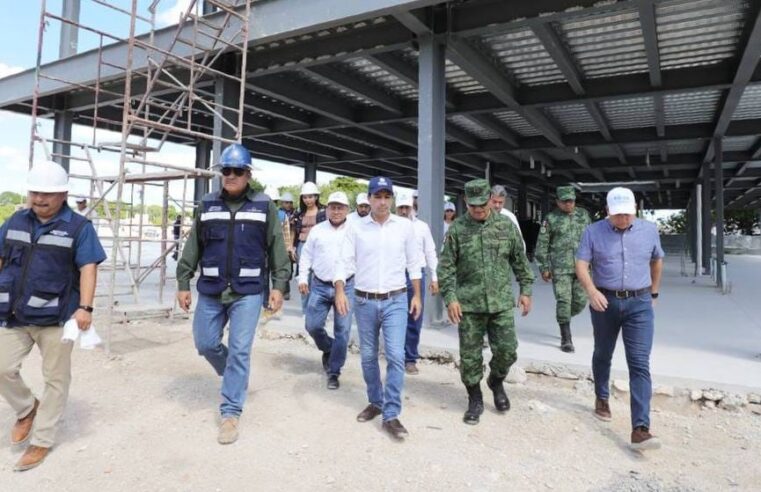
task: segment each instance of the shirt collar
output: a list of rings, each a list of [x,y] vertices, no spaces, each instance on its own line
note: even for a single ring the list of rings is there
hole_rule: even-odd
[[[47,225],[59,221],[70,222],[72,219],[74,213],[67,203],[64,202],[61,208],[56,215],[44,224],[42,225]],[[37,217],[32,208],[29,208],[22,211],[25,214],[34,220],[37,224],[42,224]]]

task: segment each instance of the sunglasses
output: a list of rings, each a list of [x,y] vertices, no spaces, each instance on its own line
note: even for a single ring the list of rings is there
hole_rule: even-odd
[[[246,173],[246,169],[240,168],[223,167],[221,171],[224,176],[229,176],[233,173],[236,177],[240,177],[242,176]]]

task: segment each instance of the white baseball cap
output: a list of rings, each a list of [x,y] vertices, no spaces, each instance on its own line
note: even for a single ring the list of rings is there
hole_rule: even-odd
[[[412,198],[418,198],[419,194],[417,189],[415,189],[412,193]]]
[[[359,205],[370,205],[369,200],[368,202],[368,197],[367,193],[362,192],[357,194],[356,199],[356,204]]]
[[[327,204],[336,203],[343,205],[349,206],[349,201],[346,194],[341,191],[337,191],[330,194],[328,200]]]
[[[450,202],[445,202],[444,207],[444,211],[450,210],[452,211],[456,211],[456,207],[455,207],[454,203]]]
[[[413,200],[412,196],[408,195],[399,195],[396,200],[396,207],[406,206],[411,207],[413,207]]]
[[[630,189],[622,187],[617,187],[610,190],[607,195],[607,199],[608,215],[614,215],[625,214],[632,215],[636,214],[636,203],[634,195]]]

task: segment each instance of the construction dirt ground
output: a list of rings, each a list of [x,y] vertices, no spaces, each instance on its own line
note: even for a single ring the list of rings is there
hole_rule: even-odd
[[[760,405],[746,405],[735,412],[694,403],[690,399],[657,395],[653,399],[652,431],[662,439],[662,449],[641,454],[628,449],[630,427],[628,394],[618,391],[612,399],[613,422],[605,424],[592,417],[593,394],[590,383],[530,374],[524,383],[507,385],[513,408],[505,415],[497,414],[484,383],[486,411],[477,427],[461,423],[467,399],[454,364],[422,363],[419,376],[406,376],[402,420],[411,433],[405,443],[392,442],[381,430],[379,420],[359,424],[354,417],[367,404],[357,351],[350,352],[338,391],[327,391],[317,349],[302,340],[281,338],[273,326],[261,327],[254,345],[251,382],[238,443],[221,447],[216,441],[220,380],[194,349],[189,320],[131,322],[116,329],[112,354],[75,348],[70,398],[56,447],[39,468],[19,474],[11,471],[21,452],[10,447],[7,431],[0,445],[0,487],[3,491],[62,490],[221,490],[579,490],[624,491],[761,490],[761,424]],[[42,389],[39,355],[35,350],[21,371],[38,394]],[[7,404],[0,400],[0,428],[9,430],[15,418]]]

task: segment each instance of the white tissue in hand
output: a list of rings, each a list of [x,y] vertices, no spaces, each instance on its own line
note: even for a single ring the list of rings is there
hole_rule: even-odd
[[[76,320],[72,318],[65,323],[63,327],[63,333],[61,341],[64,342],[75,342],[79,335],[79,329]]]
[[[98,335],[93,325],[91,325],[88,330],[81,332],[80,339],[80,348],[85,349],[92,349],[101,343],[101,339]]]
[[[102,343],[101,339],[98,335],[93,325],[86,331],[80,331],[76,320],[72,318],[66,322],[63,328],[62,342],[75,342],[79,336],[80,340],[80,348],[85,349],[92,349],[98,344]]]

